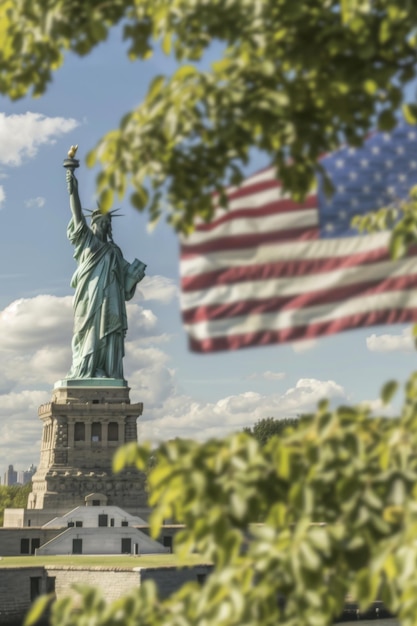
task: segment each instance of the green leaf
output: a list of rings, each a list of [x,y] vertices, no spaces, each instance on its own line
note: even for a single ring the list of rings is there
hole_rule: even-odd
[[[194,66],[190,65],[183,65],[176,71],[173,78],[178,82],[190,77],[190,76],[194,76],[198,74],[198,71]]]
[[[136,187],[136,191],[130,196],[130,201],[134,207],[141,211],[145,208],[149,200],[149,196],[147,191],[144,187],[140,186]]]
[[[162,49],[165,54],[168,55],[171,53],[172,45],[172,36],[170,33],[166,33],[162,40]]]
[[[97,159],[96,151],[94,150],[92,150],[88,152],[86,156],[86,162],[87,166],[91,168],[95,166]]]
[[[117,449],[113,457],[113,471],[117,473],[123,470],[127,466],[135,465],[138,469],[142,470],[146,469],[150,456],[150,450],[149,445],[144,445],[138,446],[137,442],[132,442]]]
[[[408,247],[405,240],[403,233],[399,232],[394,232],[391,238],[389,245],[390,255],[392,259],[396,260],[404,257],[408,251]]]
[[[112,189],[108,188],[104,189],[100,195],[99,202],[100,207],[103,212],[106,213],[111,209],[113,202],[113,200],[114,194]]]
[[[388,404],[389,403],[396,392],[398,388],[398,382],[393,380],[391,380],[384,384],[383,388],[382,388],[380,396],[384,404]]]
[[[152,81],[148,90],[147,97],[148,100],[151,101],[160,93],[163,85],[164,85],[165,81],[165,77],[160,75],[157,75]]]
[[[409,104],[404,104],[402,108],[404,117],[409,124],[417,124],[417,105],[408,103]]]
[[[397,125],[397,120],[395,116],[391,110],[385,110],[379,114],[378,119],[378,126],[381,130],[390,131]]]
[[[27,614],[23,623],[23,626],[34,626],[44,615],[49,606],[54,598],[54,594],[50,594],[46,595],[42,595],[37,598],[31,608]]]

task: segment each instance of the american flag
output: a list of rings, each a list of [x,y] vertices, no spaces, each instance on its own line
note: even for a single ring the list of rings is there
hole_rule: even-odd
[[[294,203],[282,189],[273,168],[266,169],[246,179],[240,187],[228,189],[229,206],[226,210],[218,207],[210,224],[199,222],[191,236],[182,238],[180,262],[182,313],[191,351],[210,352],[311,339],[360,327],[417,321],[417,264],[413,253],[398,261],[391,261],[387,247],[390,233],[360,234],[351,228],[351,218],[407,198],[410,188],[417,183],[417,129],[402,122],[394,131],[372,134],[361,148],[343,147],[320,160],[332,179],[335,193],[328,199],[319,180],[317,190],[302,203]]]

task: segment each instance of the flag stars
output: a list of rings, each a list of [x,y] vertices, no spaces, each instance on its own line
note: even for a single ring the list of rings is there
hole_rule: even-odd
[[[336,159],[336,167],[339,168],[339,169],[344,167],[345,163],[346,162],[342,159],[338,159],[337,161]]]
[[[417,139],[416,138],[416,133],[414,131],[410,131],[407,135],[408,139],[413,140]]]
[[[383,180],[382,179],[382,174],[378,172],[375,172],[373,176],[374,180],[379,181]]]
[[[380,152],[380,147],[378,146],[373,146],[371,150],[373,154],[379,154]]]
[[[371,192],[370,186],[366,185],[362,188],[363,193],[368,194]]]
[[[325,230],[328,232],[333,232],[334,230],[334,225],[330,222],[325,225]]]
[[[351,206],[354,208],[358,207],[359,204],[357,199],[356,198],[352,198],[350,202]]]
[[[362,165],[360,166],[364,168],[368,167],[369,163],[369,160],[367,159],[361,159],[360,164]]]
[[[387,142],[391,140],[391,134],[389,133],[383,133],[382,137],[384,142]]]
[[[343,193],[345,192],[345,186],[343,185],[338,185],[336,189],[337,192],[342,194]]]
[[[410,169],[417,169],[417,161],[410,161],[409,165]]]
[[[404,154],[405,150],[404,152],[404,147],[402,146],[398,146],[396,149],[396,153],[400,155]]]
[[[384,162],[386,168],[392,168],[393,166],[393,161],[391,160],[386,160],[385,163]]]
[[[400,182],[405,182],[407,179],[407,175],[405,174],[399,174],[397,177]]]
[[[340,210],[338,213],[338,217],[342,220],[346,219],[348,215],[346,214],[348,213],[344,210]]]
[[[349,172],[349,179],[352,180],[356,180],[357,178],[357,173],[353,171],[351,172]]]

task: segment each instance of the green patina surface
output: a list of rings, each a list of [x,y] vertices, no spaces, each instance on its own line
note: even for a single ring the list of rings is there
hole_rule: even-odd
[[[80,379],[64,379],[56,381],[53,388],[77,388],[82,387],[86,388],[103,387],[115,387],[113,388],[127,387],[127,381],[123,379],[103,378],[87,378],[83,379],[79,378]]]

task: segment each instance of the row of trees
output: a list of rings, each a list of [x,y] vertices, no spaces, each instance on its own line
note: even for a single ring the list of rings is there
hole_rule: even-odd
[[[2,485],[0,487],[0,527],[3,526],[4,516],[4,510],[7,508],[25,508],[27,505],[28,496],[31,490],[32,485],[31,481],[25,485],[14,485],[10,486]]]

